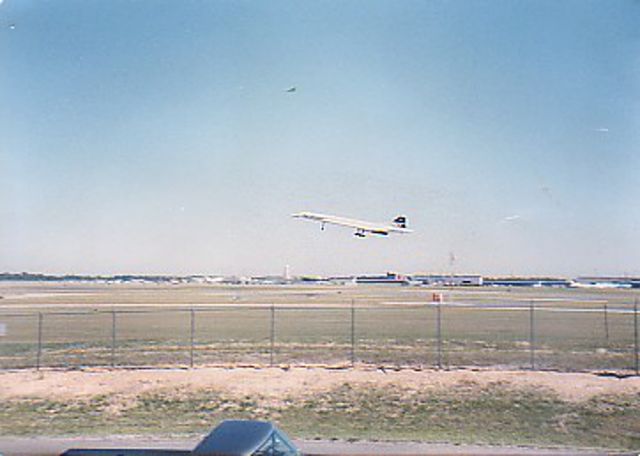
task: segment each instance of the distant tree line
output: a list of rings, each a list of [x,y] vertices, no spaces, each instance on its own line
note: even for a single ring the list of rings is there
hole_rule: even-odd
[[[120,275],[106,276],[100,275],[96,276],[90,275],[80,275],[70,274],[64,275],[51,275],[47,274],[23,272],[17,273],[4,272],[0,274],[0,281],[40,281],[44,282],[63,281],[121,281],[126,282],[139,280],[161,282],[173,280],[180,280],[181,278],[177,276],[145,275]]]

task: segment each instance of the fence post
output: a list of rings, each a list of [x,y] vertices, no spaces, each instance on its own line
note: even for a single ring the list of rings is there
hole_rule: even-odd
[[[530,366],[532,370],[535,370],[535,331],[534,308],[534,302],[535,301],[531,300],[529,310],[529,335],[530,357]]]
[[[111,340],[111,368],[115,367],[115,361],[116,339],[116,311],[112,309],[111,313],[112,317]]]
[[[351,319],[350,336],[351,348],[350,355],[351,367],[353,368],[355,365],[355,307],[354,298],[351,301]]]
[[[608,346],[609,340],[609,334],[608,313],[608,302],[605,301],[604,306],[604,325],[605,339]]]
[[[195,312],[193,308],[191,308],[190,311],[190,368],[194,368],[194,348],[195,328]]]
[[[42,346],[43,319],[43,314],[40,312],[38,312],[38,323],[37,346],[37,353],[36,366],[36,370],[39,371],[41,366]]]
[[[274,363],[275,336],[275,307],[273,303],[270,310],[270,366],[273,367]]]
[[[639,339],[638,316],[638,298],[634,298],[634,350],[635,372],[636,376],[640,375],[639,352]]]
[[[437,314],[436,322],[437,340],[437,365],[438,369],[442,369],[442,335],[441,312],[441,300],[438,298],[436,310]]]

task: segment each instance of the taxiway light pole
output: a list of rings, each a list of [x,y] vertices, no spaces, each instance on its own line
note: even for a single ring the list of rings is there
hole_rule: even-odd
[[[42,341],[43,319],[43,314],[40,312],[38,312],[38,325],[37,348],[36,371],[40,370],[41,363],[42,349]]]
[[[275,336],[275,307],[273,303],[270,310],[270,366],[273,367],[274,363]]]
[[[532,370],[535,370],[535,331],[534,308],[534,303],[532,299],[529,308],[529,334],[530,356],[530,365]]]
[[[115,361],[116,339],[116,311],[112,309],[111,313],[112,317],[112,329],[111,333],[112,338],[111,343],[111,368],[115,367]]]
[[[638,298],[634,298],[634,350],[635,372],[636,376],[640,374],[639,351],[639,339],[638,316]]]
[[[350,333],[351,349],[350,353],[351,367],[353,368],[355,365],[355,303],[353,298],[351,301],[351,322]]]
[[[195,312],[193,308],[191,308],[190,311],[190,368],[194,368],[194,348],[195,328]]]

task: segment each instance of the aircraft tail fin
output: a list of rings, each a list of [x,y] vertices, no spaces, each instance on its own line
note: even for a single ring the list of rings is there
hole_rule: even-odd
[[[405,216],[397,216],[393,221],[393,223],[396,227],[401,228],[405,228],[407,227],[406,218]]]

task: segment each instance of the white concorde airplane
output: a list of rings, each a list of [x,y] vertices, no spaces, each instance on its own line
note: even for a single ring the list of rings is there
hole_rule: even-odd
[[[330,224],[349,227],[355,229],[354,235],[358,237],[365,237],[367,233],[385,236],[394,233],[407,234],[414,231],[406,228],[406,217],[402,216],[396,217],[391,224],[375,223],[336,216],[308,212],[292,213],[292,217],[305,219],[321,223],[321,229],[324,230],[326,224]]]

